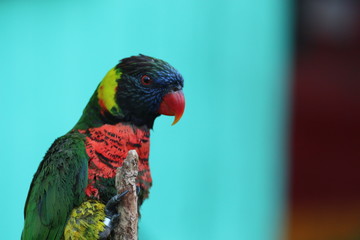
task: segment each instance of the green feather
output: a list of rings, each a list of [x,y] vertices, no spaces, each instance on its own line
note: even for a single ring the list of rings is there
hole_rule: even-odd
[[[50,240],[62,238],[66,222],[72,209],[82,203],[85,198],[85,188],[87,184],[87,170],[88,158],[85,149],[85,145],[83,135],[76,133],[69,133],[55,141],[48,151],[34,176],[29,192],[25,206],[25,224],[22,236],[22,240],[33,239],[48,239]]]

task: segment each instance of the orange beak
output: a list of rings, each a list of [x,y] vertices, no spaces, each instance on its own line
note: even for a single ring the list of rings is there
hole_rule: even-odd
[[[183,92],[181,90],[179,91],[171,92],[166,94],[163,98],[158,112],[160,114],[171,116],[175,116],[175,118],[172,124],[173,125],[175,125],[181,118],[183,114],[185,107],[185,100]]]

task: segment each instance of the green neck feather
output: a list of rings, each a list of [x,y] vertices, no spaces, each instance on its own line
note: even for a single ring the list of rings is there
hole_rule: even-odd
[[[124,117],[122,112],[120,108],[117,104],[115,100],[116,93],[118,84],[118,81],[121,77],[121,73],[119,69],[112,68],[103,79],[89,101],[83,112],[83,114],[78,122],[73,129],[86,129],[92,127],[97,127],[106,124],[114,124],[120,121]]]

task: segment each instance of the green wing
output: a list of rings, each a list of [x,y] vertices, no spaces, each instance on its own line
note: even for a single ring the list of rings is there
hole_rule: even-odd
[[[75,207],[81,204],[85,198],[85,188],[87,184],[87,178],[88,158],[85,148],[84,139],[81,134],[75,133],[70,133],[56,140],[46,154],[33,178],[26,202],[24,214],[25,218],[24,228],[22,234],[22,239],[27,240],[38,239],[36,240],[48,239],[50,240],[62,238],[66,222],[71,211]]]

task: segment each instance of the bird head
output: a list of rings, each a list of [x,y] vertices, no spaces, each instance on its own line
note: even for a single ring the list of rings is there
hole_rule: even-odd
[[[182,91],[183,85],[183,79],[179,72],[166,62],[162,60],[143,55],[139,55],[122,59],[118,65],[109,71],[100,84],[98,88],[98,99],[102,114],[109,115],[122,121],[127,121],[139,126],[146,125],[151,128],[156,117],[160,115],[166,115],[175,117],[173,125],[179,121],[184,111],[185,105],[185,99]]]

